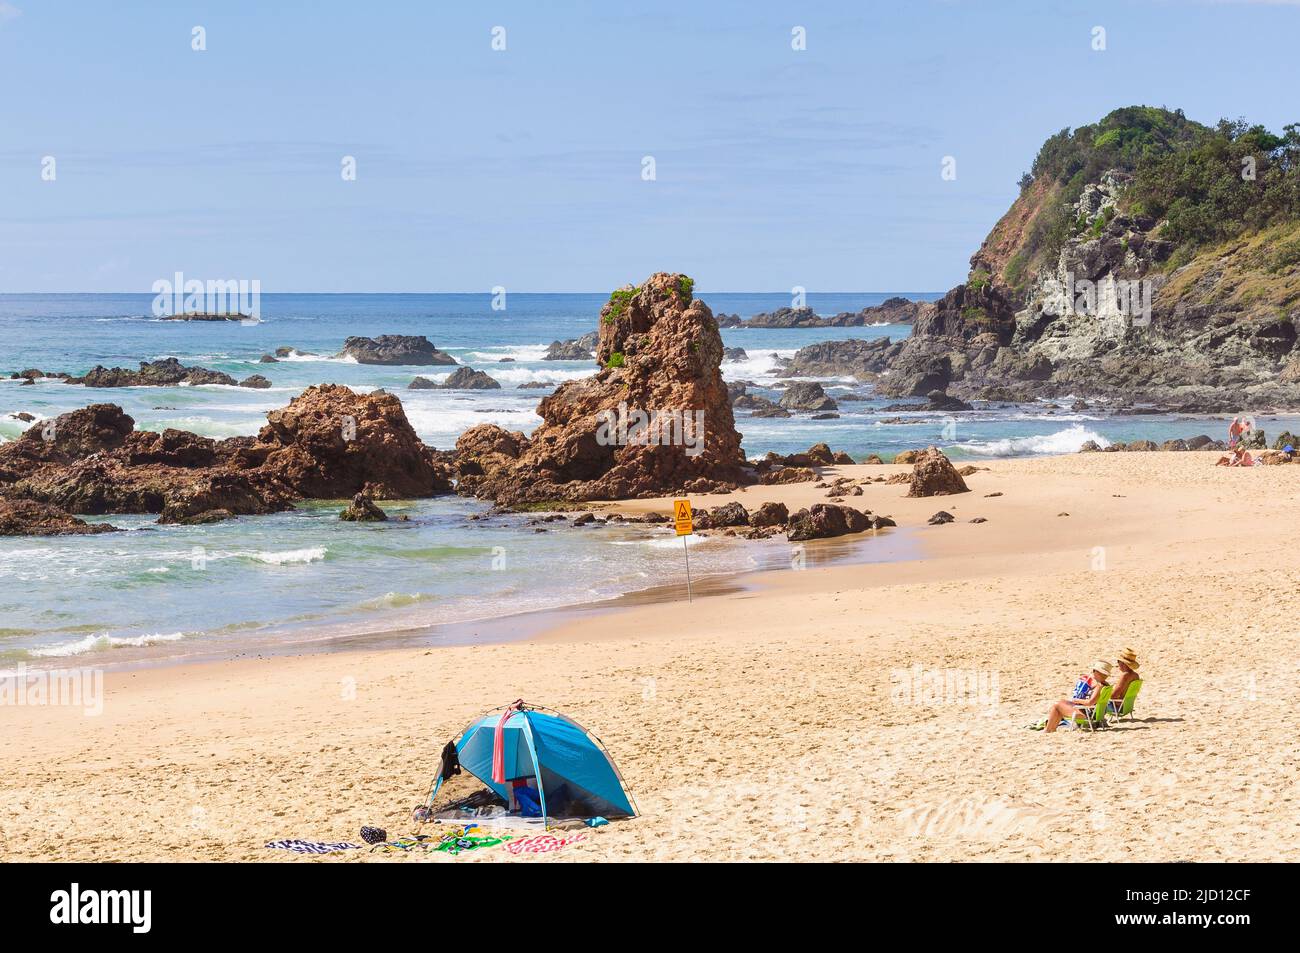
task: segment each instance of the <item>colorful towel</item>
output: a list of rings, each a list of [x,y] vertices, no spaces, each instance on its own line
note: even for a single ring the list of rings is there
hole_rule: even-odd
[[[468,852],[493,847],[511,840],[511,836],[470,836],[452,837],[445,838],[433,849],[440,852],[444,852],[454,856],[462,852]]]
[[[361,845],[345,842],[320,842],[295,839],[272,840],[265,844],[265,848],[290,850],[297,853],[312,854],[324,854],[353,849],[360,849]]]
[[[585,840],[586,832],[579,832],[566,837],[549,834],[542,834],[511,841],[505,845],[505,849],[515,856],[531,852],[536,854],[554,852],[573,844]]]

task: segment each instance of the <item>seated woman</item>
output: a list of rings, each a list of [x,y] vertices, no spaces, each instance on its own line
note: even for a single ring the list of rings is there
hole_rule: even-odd
[[[1119,709],[1131,683],[1139,679],[1138,666],[1138,661],[1134,652],[1131,648],[1125,648],[1118,656],[1116,661],[1121,673],[1114,687],[1110,704],[1115,710]]]
[[[1080,676],[1070,697],[1055,702],[1049,710],[1044,731],[1054,732],[1063,719],[1071,719],[1081,713],[1081,709],[1095,705],[1097,697],[1110,675],[1111,669],[1110,663],[1100,660],[1093,662],[1091,673]]]

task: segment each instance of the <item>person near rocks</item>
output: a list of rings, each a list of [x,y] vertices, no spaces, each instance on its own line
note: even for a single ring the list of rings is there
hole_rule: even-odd
[[[1228,432],[1229,432],[1228,449],[1235,449],[1245,428],[1240,416],[1235,416],[1230,424]]]
[[[1111,673],[1111,663],[1101,660],[1097,660],[1092,663],[1091,673],[1080,675],[1070,696],[1054,702],[1049,710],[1044,730],[1050,733],[1055,731],[1061,722],[1066,719],[1073,719],[1083,708],[1094,706],[1102,687],[1106,685]]]
[[[1216,462],[1216,466],[1237,467],[1248,467],[1253,466],[1255,462],[1251,454],[1242,447],[1238,446],[1229,455],[1223,456]]]

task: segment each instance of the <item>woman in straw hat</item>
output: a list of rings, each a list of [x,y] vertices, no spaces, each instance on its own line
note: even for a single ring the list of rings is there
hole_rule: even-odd
[[[1102,687],[1106,684],[1111,672],[1111,664],[1103,660],[1097,660],[1092,663],[1091,673],[1080,676],[1070,697],[1059,700],[1053,704],[1049,711],[1044,731],[1054,732],[1063,719],[1072,719],[1078,714],[1080,709],[1094,706]]]
[[[1131,683],[1141,677],[1138,672],[1139,662],[1132,648],[1124,648],[1118,655],[1116,662],[1120,670],[1120,675],[1115,685],[1112,695],[1112,703],[1117,709],[1123,700]]]

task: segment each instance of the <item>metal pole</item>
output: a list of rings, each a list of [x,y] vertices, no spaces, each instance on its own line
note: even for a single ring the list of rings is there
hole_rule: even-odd
[[[689,564],[689,553],[687,543],[687,535],[682,535],[684,552],[686,564],[686,572],[688,592],[688,602],[692,601],[691,583],[690,579]]]

